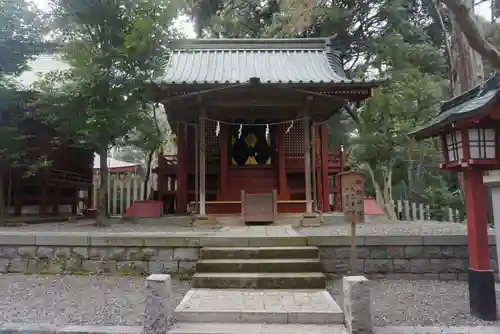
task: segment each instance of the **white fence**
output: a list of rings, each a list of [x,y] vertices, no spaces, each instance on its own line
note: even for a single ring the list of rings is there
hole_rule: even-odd
[[[417,203],[406,200],[398,200],[394,201],[395,211],[397,216],[399,220],[409,221],[426,220],[434,220],[454,222],[463,222],[463,216],[458,209],[448,208],[440,208],[440,213],[437,215],[436,210],[432,210],[429,205],[425,205],[421,203]]]
[[[122,215],[134,201],[150,199],[152,192],[157,189],[156,179],[157,180],[156,174],[152,173],[148,183],[146,186],[147,192],[146,197],[144,197],[145,177],[144,175],[136,174],[110,174],[108,177],[108,183],[107,187],[108,193],[108,213],[111,215]],[[98,207],[100,176],[97,172],[93,179],[93,207]]]

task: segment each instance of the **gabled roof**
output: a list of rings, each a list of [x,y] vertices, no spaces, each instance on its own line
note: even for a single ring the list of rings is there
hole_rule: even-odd
[[[348,79],[342,65],[338,52],[332,50],[330,39],[316,38],[305,39],[195,39],[174,41],[171,47],[171,55],[170,62],[165,74],[158,79],[159,83],[168,84],[236,84],[246,82],[251,78],[259,78],[261,83],[270,83],[321,84],[362,83],[362,81],[356,81]]]
[[[444,127],[448,126],[454,122],[462,120],[466,118],[475,116],[492,103],[500,100],[500,73],[492,76],[483,83],[464,93],[450,100],[443,102],[440,108],[440,114],[436,117],[428,124],[412,132],[411,135],[417,138],[426,138],[431,136]]]

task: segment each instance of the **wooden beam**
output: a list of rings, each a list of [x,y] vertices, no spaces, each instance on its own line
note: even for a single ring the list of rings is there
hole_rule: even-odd
[[[206,100],[206,106],[212,108],[231,108],[254,107],[266,107],[289,108],[301,108],[304,104],[299,101],[285,101],[281,100],[265,99],[252,99],[230,100],[225,100],[219,99],[211,102]]]

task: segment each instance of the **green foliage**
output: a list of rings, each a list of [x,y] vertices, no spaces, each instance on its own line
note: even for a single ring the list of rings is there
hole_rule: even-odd
[[[3,76],[13,74],[17,75],[28,69],[27,60],[31,59],[36,55],[44,51],[44,47],[41,36],[43,32],[41,18],[35,7],[24,0],[0,0],[0,24],[2,28],[0,30],[0,80]],[[0,85],[6,85],[3,81]]]
[[[435,182],[433,185],[426,188],[416,196],[416,200],[429,206],[430,211],[430,215],[433,220],[444,221],[449,221],[449,213],[448,208],[452,208],[454,215],[457,209],[460,214],[460,221],[465,221],[465,209],[463,197],[458,190],[451,192],[448,186],[443,182],[436,184]]]
[[[27,133],[20,125],[26,117],[26,95],[19,92],[11,76],[18,75],[28,69],[27,62],[36,55],[44,51],[44,46],[41,38],[43,31],[40,17],[33,7],[25,0],[0,0],[0,134],[0,225],[5,225],[5,192],[4,181],[7,171],[14,167],[33,173],[39,167],[48,163],[45,158],[29,154],[26,145]]]
[[[59,123],[62,128],[93,147],[103,151],[108,149],[119,138],[124,137],[141,119],[141,113],[145,111],[142,104],[150,98],[151,82],[166,68],[168,61],[168,54],[165,46],[168,42],[171,21],[175,12],[170,3],[161,1],[104,0],[81,1],[73,0],[61,0],[53,2],[56,18],[55,23],[61,40],[65,42],[64,57],[72,66],[71,70],[50,74],[41,85],[46,93],[46,105],[49,118]]]
[[[137,126],[143,122],[143,116],[147,111],[146,102],[152,98],[152,83],[165,69],[168,63],[168,54],[166,46],[172,33],[171,23],[177,11],[173,3],[161,0],[53,0],[53,6],[55,19],[53,23],[59,39],[64,45],[64,57],[71,66],[70,70],[51,73],[39,84],[45,94],[41,102],[47,120],[58,125],[61,130],[71,135],[73,140],[97,150],[105,162],[108,149],[117,143],[117,139],[124,138]],[[106,196],[107,167],[105,163],[101,163],[101,208],[105,208]]]

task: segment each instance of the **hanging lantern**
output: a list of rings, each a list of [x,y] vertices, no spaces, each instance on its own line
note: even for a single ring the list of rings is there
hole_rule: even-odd
[[[483,166],[486,170],[489,166],[499,164],[497,142],[497,132],[495,128],[483,127],[473,127],[460,129],[453,128],[451,131],[441,134],[441,140],[442,152],[445,163],[440,166],[445,169],[452,169],[463,168],[475,165],[479,167]]]

